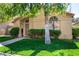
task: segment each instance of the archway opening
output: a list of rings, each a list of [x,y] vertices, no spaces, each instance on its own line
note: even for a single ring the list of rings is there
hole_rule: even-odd
[[[49,20],[49,26],[50,24],[49,28],[55,30],[59,30],[59,21],[57,16],[51,16]]]

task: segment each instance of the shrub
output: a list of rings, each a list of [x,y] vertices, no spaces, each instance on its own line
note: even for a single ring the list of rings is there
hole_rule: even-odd
[[[54,37],[54,38],[58,38],[61,33],[61,31],[59,30],[50,30],[50,35]]]
[[[18,36],[19,32],[19,28],[17,27],[13,27],[10,31],[10,35],[15,38],[16,37]]]
[[[73,28],[72,31],[73,38],[75,38],[79,36],[79,28]]]
[[[45,34],[45,30],[43,29],[30,29],[29,32],[29,36],[32,38],[44,38]],[[58,38],[61,33],[61,31],[59,30],[50,30],[50,36],[53,36],[54,38]]]
[[[43,38],[44,36],[44,32],[45,34],[44,29],[30,29],[29,32],[29,36],[32,38]]]

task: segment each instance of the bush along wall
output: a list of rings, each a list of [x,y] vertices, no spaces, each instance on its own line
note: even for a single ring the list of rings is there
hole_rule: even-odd
[[[79,37],[79,28],[73,28],[72,31],[73,38],[76,39],[76,37]]]
[[[45,34],[45,29],[30,29],[29,32],[29,36],[32,38],[44,38]],[[55,37],[53,38],[58,38],[61,33],[61,31],[59,30],[50,30],[50,36]]]
[[[9,34],[10,32],[10,34],[13,38],[18,37],[19,31],[19,27],[14,27],[10,30]]]

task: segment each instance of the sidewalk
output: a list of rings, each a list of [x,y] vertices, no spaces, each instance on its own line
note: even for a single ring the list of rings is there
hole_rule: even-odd
[[[0,43],[0,47],[3,46],[14,43],[21,40],[25,38],[26,37],[21,37],[23,38],[19,38],[13,39],[3,42]]]

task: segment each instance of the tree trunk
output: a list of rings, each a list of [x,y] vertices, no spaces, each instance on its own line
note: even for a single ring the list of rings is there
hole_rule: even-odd
[[[45,15],[45,44],[51,44],[50,36],[49,27],[48,16],[49,15]]]

